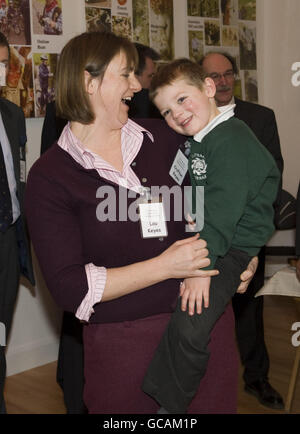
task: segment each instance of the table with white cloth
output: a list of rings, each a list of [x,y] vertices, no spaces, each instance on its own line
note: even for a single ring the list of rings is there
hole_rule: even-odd
[[[276,272],[265,284],[257,293],[255,296],[256,297],[264,295],[272,295],[289,296],[293,298],[297,304],[300,313],[300,283],[296,276],[296,272],[295,267],[288,266]],[[286,402],[285,409],[288,413],[291,409],[291,405],[295,390],[296,383],[298,370],[300,361],[300,342],[296,350],[294,362],[290,379],[288,392]]]

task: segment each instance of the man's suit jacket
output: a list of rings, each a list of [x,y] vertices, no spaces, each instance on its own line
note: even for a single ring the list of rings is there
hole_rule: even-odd
[[[25,147],[27,139],[26,134],[25,120],[23,112],[21,108],[7,100],[0,97],[0,109],[4,126],[11,148],[13,160],[16,183],[17,183],[17,194],[20,205],[21,216],[20,217],[15,224],[17,233],[21,273],[34,285],[34,279],[31,256],[30,245],[28,238],[26,229],[23,205],[25,186],[25,179],[21,180],[21,171],[23,171],[25,167]]]
[[[270,108],[262,106],[261,105],[248,102],[235,98],[235,102],[236,106],[234,111],[236,117],[245,122],[251,129],[262,144],[267,148],[274,158],[281,173],[283,172],[283,160],[281,152],[280,143],[276,121],[274,112]]]
[[[283,160],[280,147],[280,143],[276,121],[274,112],[269,108],[256,104],[248,102],[235,98],[235,102],[236,106],[234,110],[235,116],[247,124],[259,140],[269,151],[275,160],[278,167],[281,173],[283,172]],[[258,290],[263,286],[264,282],[265,256],[265,249],[263,248],[258,256],[259,256],[259,264],[256,272],[252,280],[250,290],[252,287],[255,293]],[[279,211],[280,197],[282,186],[282,181],[279,187],[277,199],[274,204],[275,214],[276,217],[276,210]]]
[[[266,147],[273,157],[281,174],[283,173],[284,164],[281,152],[280,143],[276,120],[273,110],[267,107],[235,98],[235,102],[236,106],[234,110],[235,116],[246,123],[254,133],[260,142]],[[281,190],[282,190],[282,179],[281,179],[276,200],[274,204],[275,214],[275,225],[277,220],[276,216],[279,211]]]

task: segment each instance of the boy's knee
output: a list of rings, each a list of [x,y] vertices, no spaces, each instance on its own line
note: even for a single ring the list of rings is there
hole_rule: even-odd
[[[186,312],[180,311],[176,312],[173,316],[169,326],[171,334],[178,343],[194,346],[196,344],[197,346],[202,345],[206,345],[206,343],[209,338],[209,327],[206,320],[202,314],[195,314],[191,316]]]

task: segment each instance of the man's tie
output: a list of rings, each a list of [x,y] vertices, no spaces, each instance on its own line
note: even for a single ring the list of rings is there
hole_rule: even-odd
[[[12,212],[12,205],[10,193],[7,176],[5,162],[1,144],[0,142],[0,231],[4,233],[13,221]]]

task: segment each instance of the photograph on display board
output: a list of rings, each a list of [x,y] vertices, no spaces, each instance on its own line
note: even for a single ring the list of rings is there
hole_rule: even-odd
[[[35,112],[35,117],[42,117],[45,115],[46,105],[54,100],[55,94],[54,83],[54,79],[58,58],[58,54],[35,53],[33,54],[34,72],[34,90]]]
[[[258,102],[258,97],[257,76],[257,71],[255,70],[245,70],[244,73],[245,93],[245,98],[247,101],[254,102]]]
[[[236,27],[227,26],[222,28],[222,45],[225,46],[233,46],[237,47],[239,43],[238,36],[238,28]]]
[[[55,35],[62,35],[63,31],[62,6],[62,0],[32,0],[32,14],[33,32],[34,34]]]
[[[205,34],[205,44],[211,46],[220,46],[220,24],[219,20],[205,20],[204,24]]]
[[[122,36],[127,38],[132,39],[132,33],[131,18],[129,17],[116,16],[112,16],[112,32],[119,36]]]
[[[6,85],[2,90],[2,96],[21,107],[23,109],[25,117],[34,117],[33,94],[32,58],[31,47],[27,46],[10,46],[10,60],[7,78]]]
[[[150,33],[151,47],[160,54],[162,60],[169,60],[173,59],[174,55],[173,24],[173,0],[150,0]]]
[[[90,6],[103,8],[111,8],[111,0],[85,0],[85,2],[86,6]]]
[[[219,0],[187,0],[187,6],[188,16],[198,16],[205,17],[218,18],[219,16]]]
[[[221,4],[222,24],[225,25],[237,25],[238,21],[238,0],[221,0]]]
[[[30,20],[29,0],[0,0],[0,31],[6,36],[8,40],[11,45],[31,45]]]
[[[198,62],[202,57],[204,53],[204,40],[203,31],[190,31],[188,32],[189,44],[189,55],[190,59],[196,62]]]
[[[236,47],[226,47],[222,48],[222,51],[229,54],[235,61],[236,65],[237,65],[238,73],[235,77],[234,86],[234,91],[233,93],[237,98],[244,99],[243,86],[243,71],[240,71],[240,59],[239,48],[238,46]]]
[[[110,9],[106,9],[90,7],[86,7],[86,29],[88,32],[93,31],[111,31],[111,11]]]
[[[133,41],[149,46],[150,43],[149,38],[149,14],[148,3],[143,0],[132,0],[133,27]]]
[[[256,69],[256,32],[255,23],[239,23],[239,37],[240,59],[240,69],[247,69],[251,70]]]
[[[243,89],[241,77],[236,77],[234,85],[234,89],[233,94],[234,96],[240,99],[244,99],[243,92],[242,88]]]
[[[239,14],[238,12],[239,19],[244,20],[248,20],[255,21],[256,19],[256,0],[238,0],[238,4]]]

